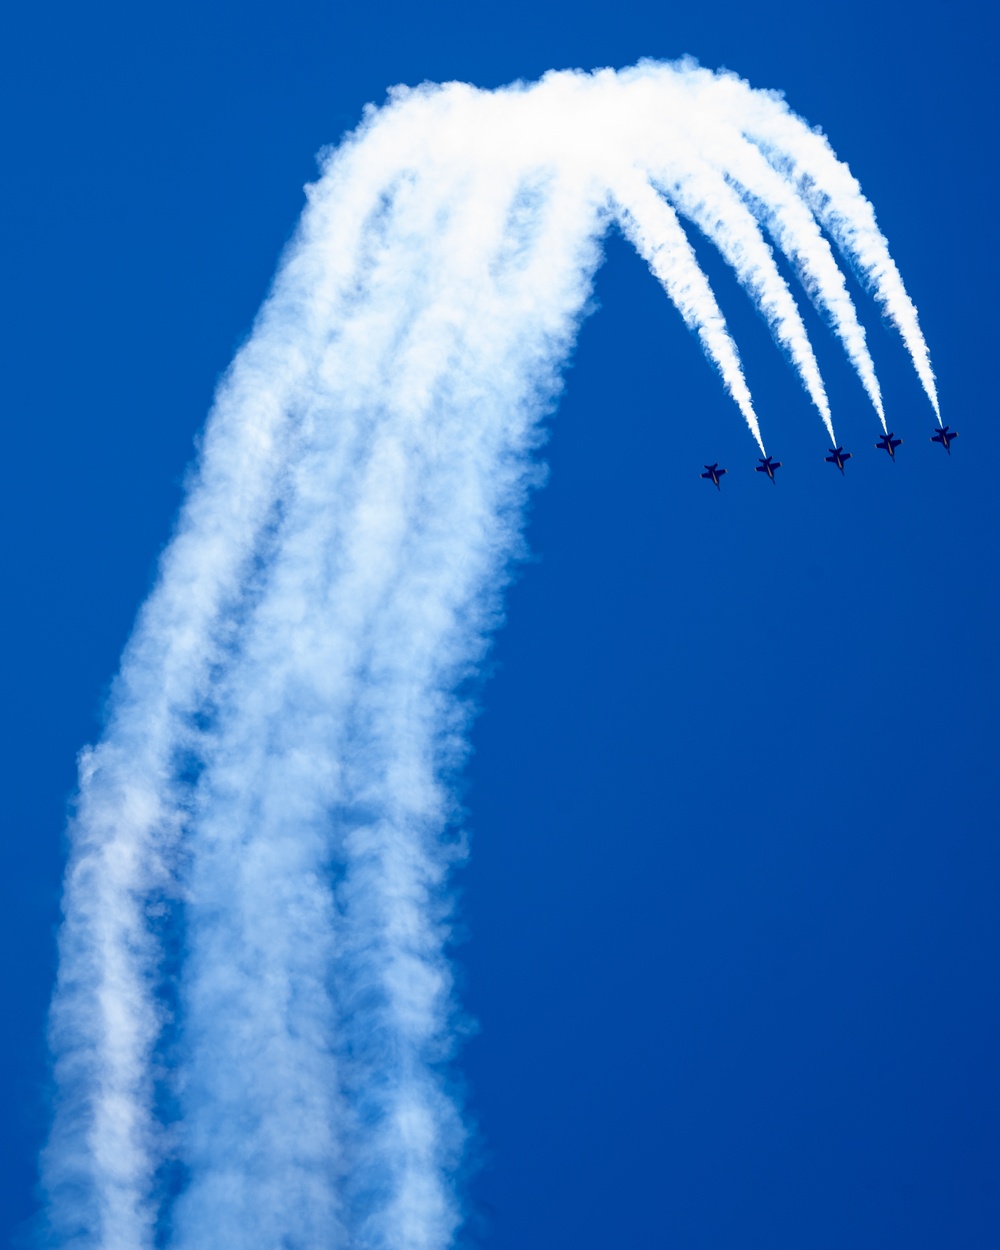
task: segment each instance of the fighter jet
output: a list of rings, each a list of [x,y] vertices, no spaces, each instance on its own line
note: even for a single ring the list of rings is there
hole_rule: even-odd
[[[721,492],[720,479],[727,471],[725,468],[719,468],[717,463],[709,465],[705,465],[706,472],[701,473],[701,478],[712,481]]]
[[[755,471],[767,474],[771,481],[774,482],[774,470],[781,467],[781,462],[772,462],[772,458],[769,455],[765,458],[758,458],[761,462],[755,467]]]
[[[950,443],[958,436],[957,432],[950,431],[949,426],[945,426],[933,434],[930,440],[942,444],[950,456]]]
[[[836,448],[831,448],[831,454],[825,457],[826,462],[835,464],[844,476],[844,463],[852,457],[851,453],[845,452],[841,446]]]
[[[883,435],[875,445],[877,449],[881,449],[887,451],[894,463],[895,455],[895,449],[902,444],[903,440],[895,438],[892,432]]]

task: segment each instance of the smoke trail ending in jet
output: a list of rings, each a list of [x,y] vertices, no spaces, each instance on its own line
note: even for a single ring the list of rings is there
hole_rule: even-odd
[[[451,783],[464,760],[472,700],[462,695],[500,619],[503,582],[520,549],[523,503],[542,475],[533,457],[592,288],[605,231],[616,222],[648,263],[718,373],[763,452],[764,443],[737,349],[681,220],[697,225],[733,268],[834,436],[827,395],[798,308],[761,230],[766,228],[836,332],[881,418],[881,396],[861,328],[824,229],[897,324],[933,404],[933,377],[915,314],[867,201],[826,143],[774,96],[688,63],[645,63],[627,71],[564,72],[490,93],[460,83],[395,90],[325,162],[254,332],[227,372],[207,426],[196,477],[121,664],[102,741],[82,755],[51,1023],[57,1110],[43,1165],[52,1245],[113,1250],[349,1246],[354,1250],[439,1250],[450,1243],[462,1217],[454,1186],[465,1130],[447,1078],[457,1033],[449,963],[450,869],[464,855]]]

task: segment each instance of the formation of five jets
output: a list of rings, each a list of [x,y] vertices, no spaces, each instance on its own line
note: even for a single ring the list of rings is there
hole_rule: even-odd
[[[895,461],[895,450],[903,443],[889,431],[875,444],[876,448],[886,451],[892,460]],[[951,431],[948,425],[933,433],[930,441],[941,444],[949,454],[951,442],[958,436],[957,432]],[[853,457],[841,447],[830,448],[830,454],[825,457],[826,462],[833,464],[844,474],[844,463]],[[710,481],[721,491],[721,477],[728,472],[716,463],[704,466],[706,471],[700,474],[702,478]],[[765,473],[774,483],[774,471],[782,466],[780,461],[774,461],[770,455],[759,459],[759,464],[754,468],[757,473]]]

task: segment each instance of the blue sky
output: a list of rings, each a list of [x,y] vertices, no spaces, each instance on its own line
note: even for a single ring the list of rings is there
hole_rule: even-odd
[[[995,737],[997,599],[991,473],[999,449],[991,409],[994,172],[984,165],[991,110],[981,52],[998,33],[986,6],[742,6],[548,5],[384,7],[371,16],[312,4],[236,6],[208,3],[155,13],[120,4],[17,12],[9,23],[2,88],[11,125],[5,332],[8,472],[4,495],[9,819],[2,878],[6,1001],[0,1224],[8,1235],[31,1213],[34,1159],[46,1126],[43,1020],[53,972],[64,815],[78,748],[98,734],[102,701],[180,499],[183,478],[217,378],[246,333],[299,212],[318,148],[337,139],[389,83],[459,78],[489,87],[559,66],[615,65],[687,53],[786,92],[794,108],[825,129],[870,196],[919,310],[939,378],[944,418],[962,431],[951,458],[927,441],[932,419],[898,340],[859,296],[894,430],[906,440],[895,466],[874,449],[876,421],[833,340],[810,319],[841,439],[855,455],[843,480],[824,460],[823,429],[730,274],[699,244],[741,348],[769,446],[785,465],[774,488],[751,472],[755,449],[737,413],[644,265],[613,237],[545,453],[552,475],[530,510],[531,561],[510,591],[464,786],[474,855],[460,877],[462,1001],[479,1024],[461,1063],[478,1132],[469,1237],[495,1248],[649,1242],[688,1246],[993,1246],[1000,1231],[996,962],[998,944]],[[696,475],[714,459],[730,468],[720,495]]]

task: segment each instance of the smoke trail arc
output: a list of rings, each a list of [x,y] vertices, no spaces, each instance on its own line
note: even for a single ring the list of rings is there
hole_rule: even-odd
[[[460,83],[395,90],[325,162],[269,298],[221,387],[207,428],[198,473],[124,656],[103,740],[82,756],[51,1030],[57,1087],[56,1118],[43,1164],[54,1245],[103,1250],[349,1246],[356,1250],[434,1250],[449,1245],[462,1215],[452,1183],[465,1132],[446,1077],[456,1038],[449,962],[449,872],[462,853],[450,783],[463,761],[471,707],[455,693],[480,662],[499,619],[505,573],[519,548],[524,499],[540,477],[533,455],[586,306],[607,228],[619,223],[696,336],[763,452],[764,444],[739,353],[680,219],[704,229],[736,272],[833,434],[827,395],[792,292],[779,274],[764,228],[829,318],[881,417],[881,396],[859,322],[823,229],[866,277],[901,332],[933,403],[933,376],[914,312],[868,205],[828,146],[773,98],[692,65],[645,63],[631,70],[549,74],[537,84],[487,93]]]

